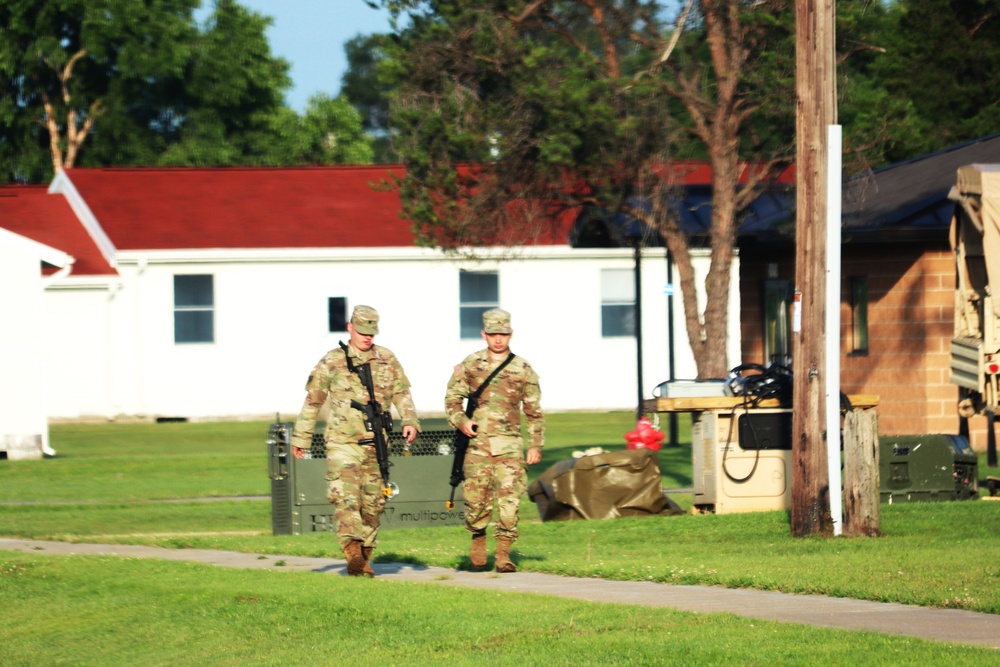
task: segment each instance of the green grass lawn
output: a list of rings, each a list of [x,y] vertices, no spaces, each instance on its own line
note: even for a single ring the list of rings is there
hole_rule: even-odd
[[[635,606],[587,603],[540,595],[459,590],[452,587],[269,570],[242,571],[190,563],[89,556],[67,557],[0,553],[0,603],[3,607],[1,664],[7,667],[70,666],[74,667],[219,666],[545,665],[550,666],[607,665],[812,665],[981,666],[996,660],[996,651],[860,632],[838,631],[743,618],[728,614],[698,614]]]
[[[0,552],[0,605],[9,612],[0,629],[5,664],[335,664],[353,655],[360,664],[503,663],[523,659],[529,664],[722,664],[974,664],[997,652],[961,651],[911,640],[749,621],[726,616],[703,616],[512,595],[455,627],[455,621],[484,594],[314,576],[307,573],[227,572],[202,566],[107,558],[58,558]],[[792,538],[786,512],[716,515],[683,515],[598,521],[540,522],[533,503],[522,503],[521,537],[513,553],[520,570],[612,579],[712,585],[817,594],[1000,613],[1000,502],[976,501],[882,505],[882,538]],[[331,534],[272,536],[264,422],[235,423],[60,425],[50,431],[56,459],[0,462],[0,536],[235,550],[258,553],[341,558]],[[530,477],[587,446],[624,449],[623,434],[635,426],[631,413],[549,415],[546,456]],[[375,559],[462,568],[467,560],[468,535],[459,526],[385,530]],[[691,487],[690,421],[682,416],[680,446],[660,449],[659,458],[665,489]],[[59,633],[104,647],[90,655],[60,646]],[[366,641],[378,644],[377,660],[356,655]],[[677,493],[670,497],[690,509],[691,494]],[[135,641],[113,634],[111,627],[127,627]],[[294,651],[281,658],[270,644]]]
[[[997,658],[995,651],[869,633],[838,631],[742,618],[727,614],[697,614],[634,606],[586,603],[539,595],[459,590],[446,586],[355,579],[281,570],[243,571],[197,564],[104,557],[58,557],[0,552],[0,602],[4,610],[0,633],[4,667],[70,666],[77,667],[220,665],[328,666],[435,665],[752,665],[769,666],[793,665],[982,666]]]

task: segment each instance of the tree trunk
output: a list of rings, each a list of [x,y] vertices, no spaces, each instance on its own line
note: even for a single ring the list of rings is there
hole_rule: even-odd
[[[739,180],[739,166],[735,138],[725,131],[716,140],[716,149],[712,158],[713,176],[711,247],[710,267],[705,286],[706,299],[704,321],[706,336],[702,346],[695,352],[700,379],[725,378],[730,368],[735,365],[727,356],[728,341],[729,297],[732,278],[732,267],[736,237],[736,217],[735,194]]]
[[[734,0],[703,0],[701,6],[716,84],[712,93],[707,93],[698,71],[685,72],[675,71],[680,86],[669,91],[684,104],[693,119],[693,131],[706,146],[712,167],[712,220],[710,234],[710,266],[705,281],[705,304],[701,319],[691,315],[687,303],[695,300],[693,278],[689,288],[682,280],[681,286],[689,338],[700,379],[725,378],[732,364],[727,356],[728,330],[728,309],[738,212],[749,200],[737,191],[740,179],[741,163],[739,156],[740,133],[745,111],[740,108],[738,86],[747,55],[739,18],[739,3]],[[683,280],[683,268],[678,265]]]

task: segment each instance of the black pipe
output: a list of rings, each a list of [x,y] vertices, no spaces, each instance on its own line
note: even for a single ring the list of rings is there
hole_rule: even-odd
[[[675,373],[674,325],[674,292],[672,259],[668,248],[666,255],[667,261],[667,284],[669,288],[667,301],[668,349],[668,379],[673,382],[676,378]],[[669,444],[674,447],[678,446],[678,412],[669,412]]]
[[[637,422],[643,415],[643,401],[644,397],[643,384],[643,356],[641,286],[641,257],[642,239],[640,235],[634,239],[634,271],[635,293],[635,332],[637,355],[637,401],[636,416]]]

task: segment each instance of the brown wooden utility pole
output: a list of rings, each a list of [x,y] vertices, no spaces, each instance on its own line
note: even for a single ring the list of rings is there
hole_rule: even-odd
[[[824,377],[826,335],[839,336],[839,331],[824,332],[826,302],[827,166],[828,152],[827,127],[836,123],[835,48],[835,0],[796,0],[796,163],[797,175],[796,242],[796,300],[793,327],[793,416],[791,530],[793,537],[832,533],[825,414],[825,388],[829,379]],[[830,427],[835,436],[829,439],[839,448],[839,423]],[[828,306],[839,308],[839,303]]]

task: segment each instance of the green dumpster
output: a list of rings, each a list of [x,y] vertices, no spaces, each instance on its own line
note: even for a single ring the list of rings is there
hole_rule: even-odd
[[[972,499],[978,498],[978,458],[969,445],[967,439],[961,436],[942,434],[904,436],[879,436],[880,499],[884,503],[923,501],[946,501]]]
[[[414,443],[407,445],[400,432],[392,432],[389,437],[390,461],[390,479],[398,489],[398,494],[388,500],[380,525],[382,529],[443,525],[460,525],[464,523],[464,508],[460,485],[455,494],[455,508],[449,510],[446,506],[451,490],[449,482],[453,458],[452,438],[454,430],[423,430]],[[334,531],[332,507],[327,500],[327,464],[324,437],[325,423],[317,422],[311,448],[303,459],[292,457],[289,442],[294,422],[276,422],[271,424],[267,438],[272,507],[272,530],[275,535]]]

